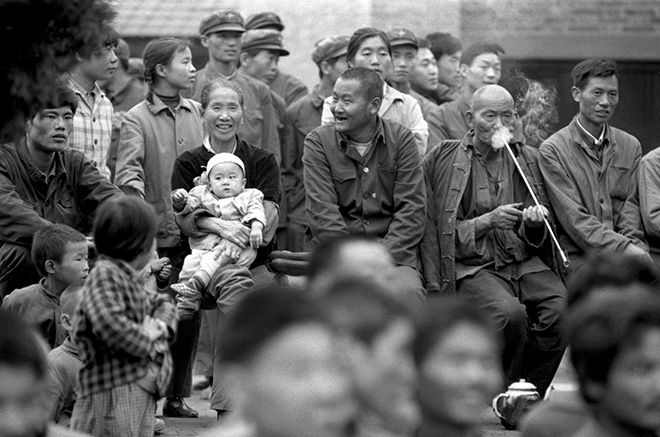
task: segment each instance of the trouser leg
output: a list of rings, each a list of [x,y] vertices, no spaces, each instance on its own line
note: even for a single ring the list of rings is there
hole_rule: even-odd
[[[524,348],[527,338],[527,317],[524,305],[520,303],[515,293],[514,286],[510,280],[496,273],[481,269],[475,276],[461,279],[456,286],[459,294],[475,302],[491,319],[498,330],[502,333],[504,341],[503,360],[504,371],[507,379],[507,384],[517,381],[521,378],[521,366]]]
[[[201,315],[198,310],[189,320],[180,320],[178,324],[177,335],[175,340],[171,345],[171,350],[173,361],[173,374],[166,395],[168,398],[177,397],[185,398],[190,396],[192,381],[192,364],[198,342],[201,323]]]
[[[523,275],[519,281],[521,301],[526,305],[529,323],[529,334],[523,357],[522,372],[522,377],[534,383],[542,397],[549,386],[560,364],[566,346],[561,336],[561,324],[565,308],[566,288],[559,277],[550,270]]]

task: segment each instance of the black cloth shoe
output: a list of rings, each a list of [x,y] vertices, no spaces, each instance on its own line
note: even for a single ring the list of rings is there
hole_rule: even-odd
[[[167,398],[163,406],[163,416],[166,417],[191,418],[198,418],[198,412],[188,406],[182,398]]]

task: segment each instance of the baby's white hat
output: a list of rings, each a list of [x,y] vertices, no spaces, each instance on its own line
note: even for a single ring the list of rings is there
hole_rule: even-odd
[[[210,173],[213,167],[219,164],[224,163],[233,163],[239,166],[243,172],[244,177],[245,175],[245,169],[243,161],[235,155],[231,153],[219,153],[210,158],[207,164],[206,169],[207,173]]]

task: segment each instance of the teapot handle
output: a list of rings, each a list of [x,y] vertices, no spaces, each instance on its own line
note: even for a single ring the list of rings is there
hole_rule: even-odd
[[[501,419],[505,419],[504,418],[500,413],[497,408],[497,404],[498,400],[502,397],[508,397],[508,393],[501,393],[493,399],[492,403],[492,407],[493,411],[497,418]]]

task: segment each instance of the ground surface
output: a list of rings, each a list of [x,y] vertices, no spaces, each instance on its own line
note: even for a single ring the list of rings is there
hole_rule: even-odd
[[[160,435],[165,436],[197,436],[216,425],[216,415],[215,411],[209,408],[209,400],[202,397],[204,392],[195,391],[191,397],[185,400],[190,406],[199,412],[200,417],[196,419],[188,419],[164,418],[166,425],[166,430]],[[485,406],[480,418],[482,424],[480,437],[519,437],[518,431],[508,431],[503,428],[489,406]],[[565,357],[555,378],[554,384],[562,384],[568,381],[568,370],[566,357]],[[163,400],[158,403],[158,416],[161,417]]]

